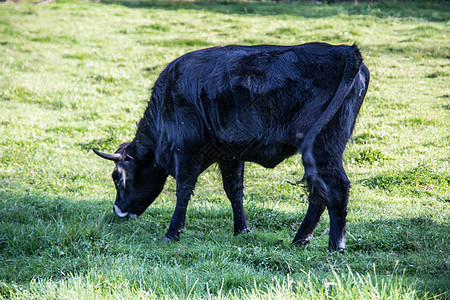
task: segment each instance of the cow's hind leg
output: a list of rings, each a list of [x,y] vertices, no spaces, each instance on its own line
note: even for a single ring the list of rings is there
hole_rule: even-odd
[[[329,126],[322,134],[317,137],[317,142],[311,152],[301,156],[305,167],[305,179],[308,185],[310,191],[309,200],[309,207],[304,220],[293,242],[297,244],[304,244],[309,241],[323,211],[326,205],[330,218],[330,232],[329,247],[330,251],[343,251],[345,247],[345,227],[347,211],[348,198],[350,183],[343,167],[342,162],[342,157],[348,137],[351,133],[344,131],[336,131],[337,126]]]
[[[322,214],[324,210],[326,205],[320,201],[313,200],[310,195],[308,210],[301,224],[300,228],[299,228],[293,241],[293,244],[302,245],[308,244],[312,237],[313,233]]]
[[[343,252],[345,247],[345,229],[347,210],[348,198],[350,183],[342,166],[342,164],[333,168],[321,169],[316,179],[321,181],[322,189],[317,189],[311,182],[307,182],[310,187],[309,204],[306,215],[294,239],[293,243],[299,245],[308,243],[312,237],[315,228],[326,206],[327,207],[330,219],[329,250]]]
[[[308,185],[309,193],[309,199],[308,197],[309,204],[307,212],[297,232],[292,244],[303,245],[309,243],[313,235],[315,229],[326,206],[328,198],[328,189],[324,181],[320,177],[317,171],[316,161],[313,154],[302,155],[303,164],[305,167],[305,172],[304,179]]]
[[[348,199],[350,186],[350,182],[342,166],[334,172],[331,172],[323,175],[322,177],[329,189],[329,198],[327,204],[328,213],[330,218],[329,249],[331,251],[336,251],[343,252],[345,248],[345,230],[347,211]]]
[[[234,234],[237,234],[249,232],[248,225],[246,217],[243,206],[243,185],[244,161],[227,161],[219,163],[221,171],[223,180],[224,189],[232,205],[234,221]]]

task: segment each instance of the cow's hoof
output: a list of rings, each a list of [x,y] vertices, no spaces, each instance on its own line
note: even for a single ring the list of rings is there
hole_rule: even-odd
[[[251,231],[247,228],[241,228],[243,229],[238,229],[236,230],[235,228],[234,234],[235,236],[241,234],[249,233]]]
[[[294,240],[292,243],[293,245],[298,246],[302,246],[306,245],[310,243],[310,240],[309,239],[306,239],[302,240]]]
[[[165,242],[178,242],[180,239],[180,233],[177,233],[173,235],[169,234],[166,234],[162,241]]]
[[[293,245],[299,246],[303,246],[309,244],[310,240],[313,238],[313,234],[301,234],[297,233],[296,236],[292,242]]]
[[[305,237],[302,237],[298,239],[294,239],[292,243],[294,245],[299,246],[303,246],[309,244],[311,239],[312,239],[312,234],[309,235]]]
[[[328,249],[329,253],[331,254],[335,253],[341,255],[345,254],[345,249],[341,248],[339,249]]]
[[[304,246],[309,244],[309,241],[298,241],[291,243],[296,246]]]
[[[340,254],[344,254],[345,250],[345,248],[343,247],[335,248],[329,247],[329,249],[328,249],[330,253],[336,252]]]
[[[179,238],[176,239],[166,236],[162,239],[162,242],[178,242],[179,240]]]
[[[162,242],[173,242],[174,240],[166,236],[162,239]]]

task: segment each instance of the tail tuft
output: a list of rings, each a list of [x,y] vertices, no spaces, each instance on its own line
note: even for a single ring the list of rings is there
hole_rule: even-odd
[[[302,155],[302,159],[305,171],[302,181],[306,181],[310,195],[310,201],[317,201],[326,203],[328,196],[328,190],[327,186],[323,180],[322,180],[318,174],[318,172],[315,159],[311,151],[304,151]]]

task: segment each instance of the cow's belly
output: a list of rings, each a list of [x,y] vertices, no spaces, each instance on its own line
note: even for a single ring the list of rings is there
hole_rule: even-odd
[[[298,153],[298,147],[290,144],[278,144],[280,145],[261,146],[257,146],[247,150],[243,154],[241,158],[243,160],[257,163],[267,168],[273,168],[287,158],[294,155]]]

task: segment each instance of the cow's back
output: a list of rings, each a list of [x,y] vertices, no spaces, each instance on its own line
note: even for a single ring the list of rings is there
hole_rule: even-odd
[[[230,145],[235,149],[242,150],[246,160],[258,161],[258,156],[263,156],[263,160],[282,149],[283,155],[274,159],[273,164],[298,151],[303,138],[325,109],[335,93],[343,76],[346,61],[345,58],[351,46],[335,46],[319,43],[312,43],[296,46],[274,46],[270,45],[252,46],[230,46],[209,48],[189,53],[173,61],[161,74],[154,86],[151,106],[156,104],[159,122],[157,130],[162,145],[169,150],[175,149],[180,145],[209,143],[211,139],[216,143]]]

